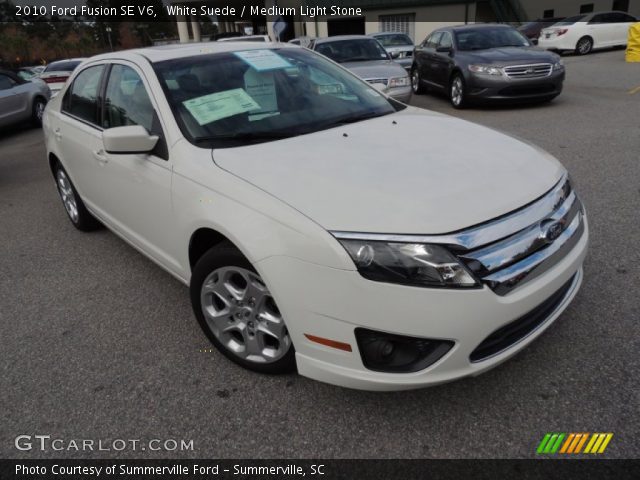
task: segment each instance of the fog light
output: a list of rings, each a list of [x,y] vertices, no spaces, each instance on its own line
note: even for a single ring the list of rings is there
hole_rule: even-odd
[[[375,331],[357,327],[355,334],[363,364],[370,370],[394,373],[406,373],[415,372],[427,368],[445,355],[453,346],[455,342],[444,340],[436,340],[398,335]]]

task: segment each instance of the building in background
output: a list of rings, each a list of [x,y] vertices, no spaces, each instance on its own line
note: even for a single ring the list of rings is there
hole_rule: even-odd
[[[299,10],[301,5],[312,7],[329,7],[336,4],[345,8],[362,8],[363,16],[345,17],[318,16],[312,19],[295,15],[286,15],[279,18],[288,26],[280,35],[280,41],[286,41],[300,36],[319,37],[349,34],[366,34],[384,31],[404,32],[419,44],[431,31],[442,26],[481,22],[521,23],[532,20],[557,16],[568,16],[600,10],[622,10],[640,17],[640,0],[342,0],[338,2],[331,0],[277,0],[278,7],[295,7]],[[267,34],[276,39],[272,26],[278,17],[262,15],[241,18],[220,16],[212,20],[217,26],[218,34],[240,33]],[[189,18],[183,16],[176,19],[181,42],[201,41],[200,28],[201,17]],[[247,2],[240,0],[177,0],[170,3],[177,5],[222,7],[226,6],[235,7],[239,12]],[[262,0],[267,8],[274,5],[274,0]],[[249,3],[256,6],[260,0]]]

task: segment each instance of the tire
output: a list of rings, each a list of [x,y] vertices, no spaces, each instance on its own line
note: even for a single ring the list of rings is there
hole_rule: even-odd
[[[420,95],[426,93],[426,90],[421,81],[419,72],[418,67],[414,66],[411,71],[411,81],[413,94]]]
[[[453,107],[457,109],[462,109],[467,106],[466,91],[466,85],[463,76],[459,73],[455,73],[452,77],[449,86],[449,99]]]
[[[100,223],[86,208],[63,167],[58,163],[54,170],[57,189],[66,212],[71,222],[78,230],[86,232],[92,231],[101,227]]]
[[[593,40],[589,36],[584,36],[578,40],[575,50],[576,55],[585,55],[591,52],[593,48]]]
[[[32,107],[32,114],[31,119],[33,124],[38,127],[42,127],[42,117],[47,103],[45,99],[41,97],[35,97]]]
[[[203,331],[215,347],[230,360],[250,370],[262,373],[275,374],[289,373],[296,371],[295,350],[283,319],[266,285],[249,261],[230,242],[224,242],[209,250],[199,259],[194,268],[190,285],[190,295],[194,313]]]

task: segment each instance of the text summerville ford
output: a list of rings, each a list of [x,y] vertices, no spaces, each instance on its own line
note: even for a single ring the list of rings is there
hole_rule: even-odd
[[[91,58],[77,68],[64,91],[48,105],[44,119],[48,161],[69,218],[83,232],[103,224],[190,287],[194,313],[210,341],[229,359],[252,370],[274,373],[296,370],[304,376],[352,388],[387,390],[418,388],[480,373],[511,357],[545,331],[569,304],[580,286],[588,239],[587,219],[564,167],[548,153],[496,131],[433,112],[409,107],[385,96],[338,65],[313,52],[293,45],[230,43],[175,45],[107,54]]]

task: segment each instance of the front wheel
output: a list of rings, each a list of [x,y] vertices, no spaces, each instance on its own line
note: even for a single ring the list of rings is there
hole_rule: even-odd
[[[74,226],[81,231],[93,231],[101,226],[100,222],[87,210],[66,172],[59,163],[55,168],[55,177],[57,189],[68,216]]]
[[[425,93],[425,89],[422,83],[418,68],[414,66],[411,71],[411,80],[412,90],[414,94],[419,95]]]
[[[44,112],[47,103],[42,97],[37,97],[34,101],[32,108],[32,123],[36,126],[41,126]]]
[[[197,263],[194,269],[190,286],[190,291],[193,310],[202,329],[213,344],[221,353],[234,362],[248,369],[264,373],[278,374],[295,371],[295,351],[284,320],[266,284],[247,259],[230,243],[225,242],[209,250]]]
[[[461,74],[457,73],[452,78],[450,83],[449,94],[450,101],[453,107],[457,109],[463,109],[466,105],[466,88],[464,80]]]

